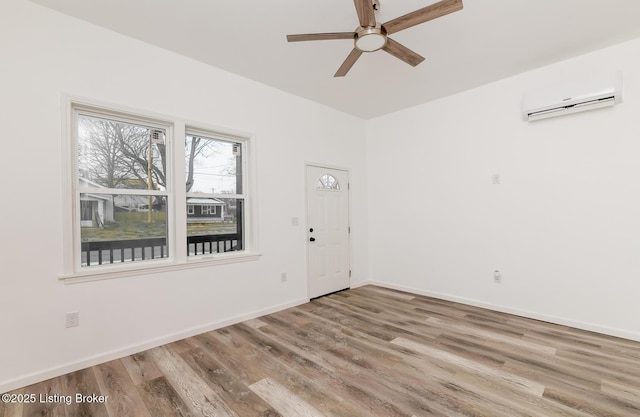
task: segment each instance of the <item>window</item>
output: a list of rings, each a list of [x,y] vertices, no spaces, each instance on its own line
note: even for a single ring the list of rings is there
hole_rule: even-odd
[[[79,262],[81,267],[89,267],[107,263],[145,260],[168,256],[167,229],[167,193],[166,150],[165,139],[167,126],[124,118],[87,110],[78,110],[76,114],[77,150],[77,168],[79,173],[76,196],[80,206],[80,251]]]
[[[318,180],[316,184],[316,189],[331,190],[340,190],[340,185],[337,179],[333,176],[329,174],[323,174]]]
[[[246,198],[243,171],[243,150],[245,143],[235,138],[227,137],[210,132],[188,129],[185,139],[186,192],[187,203],[201,203],[201,212],[199,217],[193,216],[187,219],[188,256],[204,255],[214,253],[244,251],[244,203]]]
[[[71,112],[71,133],[69,137],[70,166],[68,176],[73,184],[69,197],[69,229],[64,236],[75,248],[72,254],[65,257],[65,277],[106,273],[150,267],[185,265],[194,260],[237,259],[249,259],[256,256],[256,242],[251,240],[255,226],[247,212],[249,197],[246,192],[249,188],[247,173],[249,138],[187,127],[185,123],[171,118],[160,120],[97,107],[69,100]],[[180,130],[183,140],[174,140],[172,134]],[[175,172],[170,167],[182,168],[182,160],[186,169]],[[187,218],[179,224],[175,220]],[[247,246],[254,250],[247,254]]]
[[[202,206],[201,213],[207,215],[215,215],[216,213],[216,206]]]

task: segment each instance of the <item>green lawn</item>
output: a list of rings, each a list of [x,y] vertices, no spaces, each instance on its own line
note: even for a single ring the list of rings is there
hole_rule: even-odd
[[[138,212],[126,212],[122,213],[116,213],[114,222],[107,222],[103,228],[96,227],[82,228],[81,233],[82,241],[117,240],[160,237],[165,237],[167,233],[166,228],[166,213],[162,212],[153,212],[151,224],[148,221],[148,213]],[[229,223],[193,223],[187,224],[187,235],[200,235],[235,233],[237,226],[235,222]]]

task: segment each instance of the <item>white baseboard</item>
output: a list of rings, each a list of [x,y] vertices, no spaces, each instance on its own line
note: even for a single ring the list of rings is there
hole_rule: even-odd
[[[174,333],[150,340],[144,343],[133,345],[125,348],[103,353],[76,361],[55,367],[39,372],[30,374],[10,380],[0,382],[0,393],[7,392],[52,378],[124,357],[150,349],[210,331],[252,319],[300,305],[309,301],[307,298],[297,300],[241,315]]]
[[[378,285],[376,284],[371,283],[373,282],[366,280],[368,281],[360,281],[353,283],[351,283],[350,288],[353,289],[368,285]]]
[[[449,294],[427,291],[407,286],[397,285],[384,282],[374,281],[370,281],[365,283],[358,283],[358,286],[373,285],[420,295],[436,298],[468,305],[484,308],[495,311],[511,314],[518,316],[571,327],[583,330],[640,342],[640,333],[630,331],[623,329],[603,326],[586,322],[579,321],[557,316],[549,315],[537,312],[509,307],[488,303],[478,300],[461,297]]]

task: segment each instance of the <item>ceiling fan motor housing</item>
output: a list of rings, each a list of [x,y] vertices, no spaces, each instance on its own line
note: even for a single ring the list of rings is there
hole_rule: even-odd
[[[355,47],[362,52],[373,52],[383,48],[387,42],[387,36],[386,32],[379,23],[374,27],[361,27],[356,28]]]

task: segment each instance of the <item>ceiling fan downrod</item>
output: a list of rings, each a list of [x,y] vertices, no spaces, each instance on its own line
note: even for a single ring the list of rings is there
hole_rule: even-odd
[[[374,25],[358,26],[355,30],[354,46],[360,51],[365,52],[374,52],[383,48],[387,42],[387,38],[386,31],[383,29],[381,24],[376,21]],[[380,4],[379,0],[371,0],[373,12],[376,13],[380,10]]]

